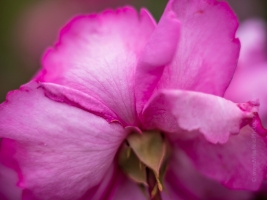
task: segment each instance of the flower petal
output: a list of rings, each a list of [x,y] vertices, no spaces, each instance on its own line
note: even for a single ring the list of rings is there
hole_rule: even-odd
[[[16,175],[15,171],[10,168],[3,166],[5,165],[0,164],[0,199],[3,200],[17,200],[21,198],[21,192],[20,188],[17,187],[16,184],[18,180],[17,173]]]
[[[50,82],[70,87],[90,95],[102,102],[111,109],[125,122],[132,126],[136,121],[134,95],[134,75],[138,57],[143,48],[154,29],[155,23],[146,10],[141,10],[140,18],[134,8],[126,7],[115,11],[109,10],[101,14],[76,17],[61,31],[60,39],[54,48],[48,50],[43,59],[44,70],[39,75],[36,79],[45,82]]]
[[[238,103],[247,101],[250,99],[259,99],[260,104],[259,109],[259,114],[264,125],[267,126],[267,89],[265,89],[267,82],[267,61],[266,59],[266,63],[260,66],[250,67],[243,67],[245,68],[239,67],[236,71],[234,77],[226,91],[224,97],[232,101]]]
[[[238,134],[241,126],[243,126],[252,121],[255,116],[255,109],[254,105],[249,103],[240,105],[238,105],[230,101],[217,96],[196,92],[177,90],[164,90],[159,92],[153,96],[145,107],[142,118],[144,129],[152,130],[154,129],[164,131],[170,133],[177,132],[185,130],[189,135],[193,130],[203,134],[207,140],[213,143],[224,143],[227,141],[230,134]],[[183,136],[187,138],[187,135]]]
[[[121,126],[116,123],[109,124],[106,120],[91,113],[70,105],[53,101],[46,97],[43,89],[36,83],[32,82],[21,87],[20,90],[9,94],[6,102],[0,105],[0,138],[9,138],[11,142],[2,144],[1,154],[7,154],[11,152],[8,148],[13,149],[14,154],[4,157],[18,163],[19,170],[18,171],[20,180],[19,186],[24,189],[24,195],[28,195],[40,199],[70,199],[72,200],[81,198],[87,190],[99,184],[106,172],[110,168],[117,150],[126,135]]]
[[[158,86],[159,89],[182,89],[198,91],[222,96],[224,93],[233,75],[237,62],[240,46],[239,41],[235,38],[235,34],[238,24],[238,22],[234,14],[226,2],[218,2],[215,0],[197,0],[193,1],[183,0],[171,0],[166,8],[166,12],[171,10],[177,14],[177,18],[181,23],[181,33],[175,56],[171,64],[165,67],[163,75]]]
[[[237,35],[240,40],[241,44],[240,56],[239,59],[238,63],[239,67],[244,68],[246,67],[255,69],[257,65],[258,66],[259,66],[267,61],[267,53],[266,49],[267,39],[266,33],[267,35],[267,29],[266,25],[264,21],[259,19],[249,19],[242,23],[239,28],[237,32]]]
[[[116,189],[113,197],[112,200],[125,200],[123,199],[132,200],[147,200],[146,196],[142,192],[142,191],[138,186],[137,184],[130,180],[126,177],[122,175],[118,178],[117,187],[117,189]]]
[[[213,144],[207,141],[201,136],[192,140],[186,140],[182,141],[177,140],[175,144],[180,148],[184,150],[191,159],[197,169],[205,175],[211,178],[219,181],[228,187],[234,189],[257,190],[259,189],[263,180],[265,179],[267,162],[267,140],[253,131],[250,127],[247,126],[242,129],[238,135],[231,136],[226,144]]]
[[[51,83],[40,83],[41,86],[44,90],[46,96],[51,99],[55,101],[62,102],[85,110],[93,113],[104,118],[109,122],[111,122],[118,121],[118,117],[106,106],[96,99],[78,90],[73,89],[63,86]]]
[[[113,163],[98,185],[92,188],[90,188],[82,198],[81,200],[97,200],[108,199],[112,199],[113,196],[115,191],[118,186],[117,180],[119,175],[120,175],[119,170],[117,167],[117,164]]]
[[[173,192],[172,196],[179,195],[184,199],[197,200],[201,199],[202,200],[236,200],[236,199],[241,200],[252,200],[252,192],[246,191],[236,190],[232,190],[225,187],[216,181],[208,178],[199,173],[194,167],[192,162],[188,156],[177,146],[174,145],[172,151],[173,152],[171,161],[169,165],[169,168],[166,175],[166,181],[169,186],[169,190]]]
[[[148,100],[152,94],[162,74],[164,67],[171,62],[175,53],[180,34],[180,24],[175,14],[171,10],[161,18],[161,19],[158,25],[149,40],[139,58],[136,70],[135,81],[135,94],[138,114],[141,111],[144,105]]]
[[[260,105],[259,110],[259,114],[262,120],[264,125],[267,126],[267,89],[265,89],[267,82],[267,53],[265,45],[266,45],[267,39],[266,35],[267,31],[264,22],[255,19],[246,21],[241,25],[238,31],[238,35],[240,38],[241,43],[241,47],[240,58],[238,62],[238,67],[229,86],[226,91],[224,97],[230,100],[238,103],[247,101],[250,99],[259,99]]]

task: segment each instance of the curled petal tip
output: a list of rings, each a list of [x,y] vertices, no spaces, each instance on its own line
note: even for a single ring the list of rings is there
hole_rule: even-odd
[[[244,103],[239,103],[238,106],[241,110],[246,112],[247,113],[247,117],[244,119],[242,125],[241,123],[241,127],[242,127],[248,124],[255,132],[262,136],[267,136],[267,129],[264,128],[262,124],[261,120],[258,113],[258,109],[260,104],[258,99],[257,99]]]
[[[238,103],[238,106],[241,110],[254,113],[257,112],[258,112],[259,104],[260,106],[259,99],[255,99],[255,100],[248,101],[247,103]]]

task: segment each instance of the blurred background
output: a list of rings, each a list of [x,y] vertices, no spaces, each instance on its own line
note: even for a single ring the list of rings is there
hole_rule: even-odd
[[[47,47],[53,45],[56,40],[60,29],[74,16],[83,13],[88,13],[97,12],[107,8],[128,5],[133,5],[138,9],[145,6],[154,16],[158,21],[168,0],[11,0],[1,0],[0,7],[0,103],[4,101],[7,92],[16,89],[22,84],[27,82],[36,72],[40,67],[40,62],[42,55]],[[241,23],[245,20],[251,18],[261,18],[267,21],[267,0],[227,0],[235,11]],[[256,199],[267,199],[267,196],[259,195]]]

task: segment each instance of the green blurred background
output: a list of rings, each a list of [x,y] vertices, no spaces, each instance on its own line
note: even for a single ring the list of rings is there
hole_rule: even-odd
[[[156,19],[159,19],[167,0],[38,0],[1,0],[0,7],[0,102],[4,101],[6,93],[11,90],[18,88],[22,84],[28,81],[34,74],[40,66],[40,58],[46,47],[53,45],[54,41],[56,40],[59,29],[73,16],[79,13],[87,13],[99,11],[108,7],[116,7],[127,4],[133,5],[137,8],[146,7],[150,10]],[[241,21],[250,17],[261,17],[266,19],[267,4],[267,0],[228,0],[236,12]]]

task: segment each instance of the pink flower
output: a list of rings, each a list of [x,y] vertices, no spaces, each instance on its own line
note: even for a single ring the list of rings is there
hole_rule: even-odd
[[[2,164],[17,171],[19,179],[18,186],[23,190],[22,199],[120,199],[147,199],[138,187],[138,183],[149,191],[149,196],[161,199],[198,199],[196,195],[187,190],[189,186],[181,182],[183,174],[179,173],[185,161],[184,154],[201,174],[232,189],[258,190],[265,176],[267,162],[266,131],[261,125],[257,111],[258,103],[254,101],[236,104],[222,97],[234,73],[238,57],[240,45],[235,35],[238,24],[235,16],[227,4],[213,0],[174,0],[169,2],[158,26],[146,10],[142,9],[139,16],[134,9],[128,7],[114,11],[110,10],[98,15],[81,16],[74,19],[61,31],[59,43],[47,51],[43,59],[43,69],[34,80],[8,95],[6,102],[0,105],[0,134],[2,138],[1,153]],[[204,199],[213,199],[207,195]]]

